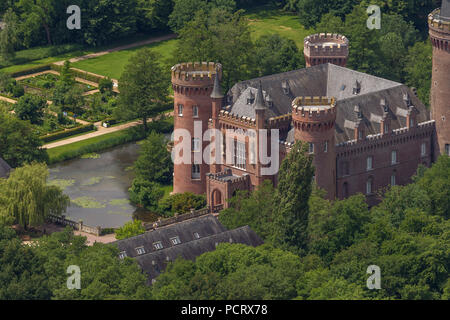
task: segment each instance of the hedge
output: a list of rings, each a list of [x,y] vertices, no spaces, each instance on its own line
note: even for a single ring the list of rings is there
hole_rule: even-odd
[[[54,133],[40,137],[40,138],[44,143],[48,143],[53,141],[58,140],[75,135],[86,132],[94,130],[95,128],[94,124],[87,124],[89,125],[85,125],[71,129]]]
[[[51,70],[51,64],[47,64],[45,65],[38,66],[31,68],[27,69],[13,73],[10,75],[14,78],[15,78],[27,75],[32,74],[49,70]]]
[[[95,75],[87,72],[80,69],[72,68],[70,68],[70,72],[76,77],[97,83],[99,83],[101,79],[105,78],[104,77],[99,75]],[[63,66],[60,65],[52,64],[50,69],[60,72],[62,71]]]

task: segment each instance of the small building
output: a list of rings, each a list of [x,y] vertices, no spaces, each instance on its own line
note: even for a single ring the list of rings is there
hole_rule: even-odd
[[[119,248],[119,258],[123,259],[129,257],[136,259],[141,268],[148,275],[148,284],[152,284],[160,273],[164,271],[168,263],[175,260],[179,257],[188,260],[192,260],[206,252],[214,251],[219,243],[238,243],[253,246],[257,246],[263,244],[263,242],[250,227],[246,226],[228,231],[218,220],[213,214],[207,215],[162,227],[146,232],[141,235],[126,239],[117,241],[113,243]]]
[[[0,159],[0,178],[6,178],[8,177],[11,170],[11,168],[8,164],[8,163],[1,158]]]

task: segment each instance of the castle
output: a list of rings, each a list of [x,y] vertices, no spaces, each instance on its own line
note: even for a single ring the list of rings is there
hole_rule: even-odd
[[[254,152],[255,143],[258,149],[266,140],[268,150],[273,150],[274,139],[263,140],[263,133],[279,130],[276,142],[280,163],[298,139],[308,144],[310,153],[314,154],[315,180],[318,186],[326,191],[329,199],[342,199],[357,193],[364,193],[370,206],[378,202],[377,190],[392,185],[408,184],[419,165],[430,166],[440,154],[450,154],[450,49],[450,0],[443,0],[442,8],[434,10],[429,16],[430,37],[433,45],[433,69],[431,99],[431,114],[411,89],[402,84],[345,68],[349,50],[349,41],[345,36],[334,34],[318,34],[306,37],[303,45],[307,68],[240,82],[234,85],[225,96],[221,93],[222,65],[214,63],[183,63],[172,67],[172,84],[174,92],[175,129],[183,129],[193,137],[191,154],[175,154],[175,157],[186,157],[193,161],[174,164],[174,193],[192,192],[207,195],[208,204],[213,212],[227,207],[227,200],[238,190],[253,190],[265,180],[277,183],[277,174],[263,174],[269,163],[263,161],[259,152]],[[194,160],[209,152],[209,142],[201,138],[201,134],[209,129],[217,129],[223,137],[229,132],[236,132],[230,144],[222,145],[217,152],[222,159],[231,152],[231,161],[213,161],[209,163]],[[174,145],[182,143],[182,139],[175,138]]]

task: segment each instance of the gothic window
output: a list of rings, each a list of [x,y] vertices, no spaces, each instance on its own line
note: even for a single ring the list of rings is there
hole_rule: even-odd
[[[422,143],[421,146],[421,155],[422,157],[426,156],[426,143]]]
[[[391,154],[391,164],[396,164],[397,162],[397,151],[392,151]]]
[[[194,179],[200,179],[200,165],[198,164],[194,164],[192,165],[191,174],[191,178]]]
[[[246,167],[246,157],[245,142],[235,141],[234,156],[234,166],[241,169],[245,169]]]
[[[373,184],[373,179],[371,177],[367,180],[366,185],[366,194],[368,195],[372,194]]]
[[[192,151],[195,152],[199,152],[201,151],[200,140],[199,138],[192,138]]]
[[[196,118],[199,116],[198,111],[198,106],[193,106],[193,117]]]
[[[367,158],[366,162],[367,166],[366,167],[368,171],[373,169],[373,158],[374,157],[370,156],[368,157]]]
[[[312,154],[314,153],[314,143],[311,143],[310,141],[309,146],[309,153]]]
[[[394,173],[391,177],[391,183],[390,181],[391,186],[395,186],[396,184],[396,177]]]

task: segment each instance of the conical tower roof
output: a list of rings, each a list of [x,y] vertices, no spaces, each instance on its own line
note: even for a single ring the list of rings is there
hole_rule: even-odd
[[[224,97],[222,93],[222,92],[219,79],[219,74],[217,69],[215,77],[213,90],[210,97],[214,99],[220,99]]]
[[[266,110],[266,106],[263,94],[262,85],[260,80],[256,96],[255,103],[255,110]]]

